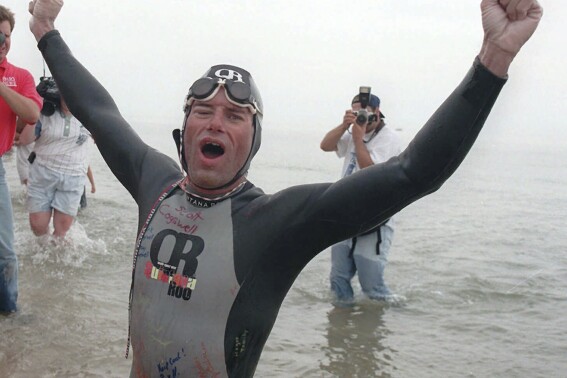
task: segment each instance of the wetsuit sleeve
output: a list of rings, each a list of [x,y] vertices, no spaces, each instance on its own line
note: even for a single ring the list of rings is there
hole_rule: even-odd
[[[326,235],[334,234],[337,241],[365,231],[382,222],[412,202],[438,189],[460,165],[476,139],[506,80],[491,74],[477,59],[462,82],[438,109],[401,154],[381,164],[377,164],[362,170],[327,187],[314,202],[316,217],[321,223],[321,228]]]
[[[151,148],[143,142],[122,116],[112,98],[104,88],[72,54],[56,29],[44,35],[37,45],[40,50],[58,86],[61,93],[73,115],[90,131],[104,159],[114,174],[122,184],[131,194],[141,207],[147,207],[147,204],[140,204],[155,199],[167,180],[171,182],[180,175],[180,171],[176,163],[168,157]],[[138,190],[143,187],[143,191]]]

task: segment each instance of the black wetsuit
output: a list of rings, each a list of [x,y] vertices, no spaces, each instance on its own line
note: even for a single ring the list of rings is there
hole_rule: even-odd
[[[176,184],[182,177],[178,163],[146,145],[121,116],[114,102],[104,89],[74,58],[56,30],[42,37],[39,47],[73,114],[90,130],[102,154],[112,171],[139,205],[139,235],[134,262],[131,302],[131,330],[134,355],[132,376],[220,376],[243,377],[252,376],[285,295],[302,269],[316,254],[335,243],[372,228],[417,199],[438,189],[460,164],[476,138],[505,80],[494,76],[476,61],[462,82],[421,130],[405,151],[385,163],[372,166],[337,182],[292,187],[269,196],[249,183],[229,198],[215,204],[188,197]]]

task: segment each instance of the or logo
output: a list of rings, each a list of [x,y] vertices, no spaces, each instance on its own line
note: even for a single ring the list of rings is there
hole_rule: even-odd
[[[229,69],[223,68],[216,71],[215,74],[216,77],[223,78],[228,80],[240,82],[244,83],[242,74],[238,72],[231,69]]]
[[[169,229],[165,229],[158,233],[152,242],[150,249],[150,259],[154,266],[167,266],[177,270],[181,260],[184,260],[183,272],[178,272],[185,276],[190,277],[194,275],[197,269],[198,264],[197,257],[201,254],[204,249],[204,240],[199,236],[176,232],[176,231]],[[166,237],[175,237],[175,243],[168,261],[159,261],[158,256],[162,245]],[[191,244],[191,248],[188,252],[184,253],[185,247],[189,241]]]
[[[152,261],[147,263],[145,271],[146,277],[168,283],[168,295],[189,300],[197,282],[195,275],[198,265],[197,257],[204,251],[204,240],[199,236],[182,233],[169,229],[165,229],[158,233],[154,238],[151,244],[150,251],[150,260]],[[165,251],[161,250],[166,238],[174,238],[174,242],[168,261],[160,260],[158,257],[161,251],[163,256]],[[178,271],[182,260],[184,262],[182,271]],[[186,251],[187,243],[190,243],[190,249]]]

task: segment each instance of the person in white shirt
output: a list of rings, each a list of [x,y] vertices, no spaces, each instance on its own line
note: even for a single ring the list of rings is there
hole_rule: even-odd
[[[376,95],[360,93],[353,98],[350,109],[345,112],[342,123],[326,134],[321,143],[321,150],[328,152],[335,151],[339,158],[344,158],[344,162],[341,177],[349,176],[357,171],[388,160],[401,152],[401,144],[399,136],[385,124],[384,117],[380,110],[380,100]],[[331,288],[334,293],[337,304],[349,304],[355,299],[351,283],[352,279],[357,272],[362,291],[371,299],[380,300],[386,300],[390,297],[391,293],[384,280],[384,272],[394,233],[394,219],[392,217],[380,225],[353,238],[344,240],[336,244],[331,248],[332,256],[332,265],[330,277]],[[367,114],[362,117],[358,117],[364,113],[361,109],[366,110]],[[351,194],[356,197],[356,192]]]
[[[53,219],[53,236],[63,238],[70,228],[77,214],[87,178],[88,160],[91,136],[85,127],[72,115],[63,99],[59,94],[55,84],[51,84],[53,89],[50,95],[56,93],[59,98],[59,103],[53,101],[55,105],[52,113],[44,107],[38,123],[34,126],[26,126],[20,137],[20,143],[25,144],[35,142],[29,173],[27,205],[28,209],[31,229],[36,236],[48,234],[51,221]]]

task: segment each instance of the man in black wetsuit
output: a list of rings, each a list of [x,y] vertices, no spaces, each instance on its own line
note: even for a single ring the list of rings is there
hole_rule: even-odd
[[[54,25],[63,0],[36,0],[30,3],[30,29],[73,114],[89,129],[111,170],[132,195],[139,207],[139,234],[135,249],[130,300],[130,325],[133,362],[131,376],[219,376],[242,377],[252,376],[285,295],[304,266],[318,253],[333,244],[372,228],[417,199],[436,190],[457,168],[474,142],[506,79],[511,61],[536,28],[543,11],[536,0],[482,0],[482,9],[485,34],[481,52],[462,82],[399,156],[365,169],[335,183],[316,184],[293,187],[269,196],[245,179],[249,164],[259,147],[263,109],[259,93],[249,73],[241,68],[225,65],[214,66],[191,86],[187,98],[182,129],[175,133],[183,170],[171,159],[146,145],[122,117],[109,94],[73,56]],[[356,190],[358,196],[345,195]]]

